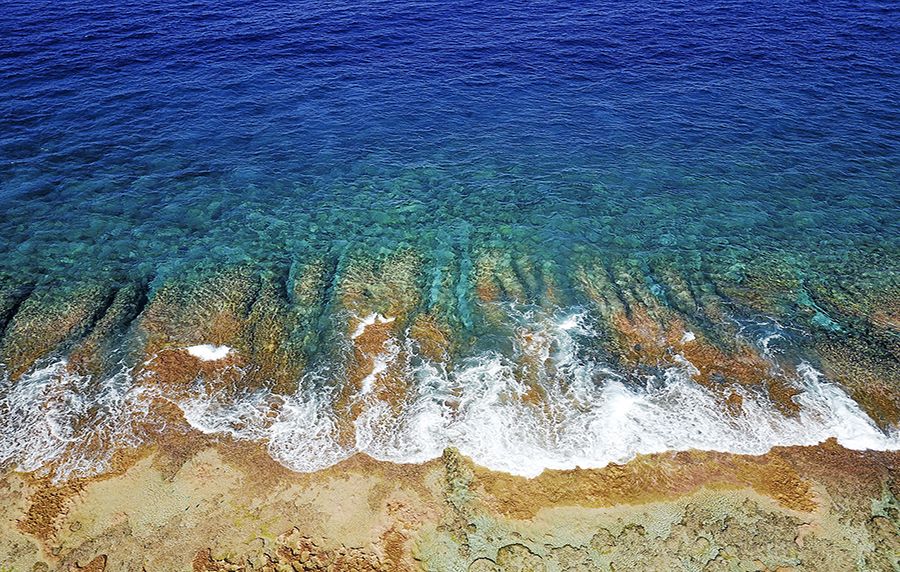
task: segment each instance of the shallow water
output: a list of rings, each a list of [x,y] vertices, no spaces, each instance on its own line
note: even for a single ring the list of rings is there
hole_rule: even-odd
[[[847,336],[884,349],[898,339],[894,307],[900,273],[900,57],[900,15],[891,2],[757,3],[722,2],[593,4],[452,2],[260,3],[39,2],[27,0],[0,10],[0,322],[8,346],[25,355],[17,338],[38,330],[10,326],[27,299],[98,283],[139,290],[132,320],[171,282],[205,284],[213,270],[239,265],[279,287],[288,304],[316,306],[315,317],[304,317],[300,393],[248,387],[245,399],[229,393],[214,420],[201,384],[180,403],[194,426],[267,440],[274,456],[299,470],[329,463],[355,449],[400,461],[429,458],[451,443],[489,466],[531,475],[541,467],[603,464],[641,452],[694,447],[759,452],[774,444],[805,443],[836,435],[862,446],[897,446],[837,386],[812,374],[815,341]],[[613,315],[585,286],[597,261],[630,311],[629,296],[650,292],[661,305],[689,316],[700,304],[708,337],[726,346],[735,335],[732,321],[782,323],[814,342],[798,343],[783,366],[806,400],[801,419],[783,419],[763,397],[746,396],[743,419],[728,419],[706,390],[670,368],[636,374],[603,351],[602,323],[573,350],[557,331],[547,358],[565,372],[540,378],[548,405],[539,411],[517,409],[516,336],[523,312],[536,311],[527,328],[546,330],[553,317],[583,315],[591,325]],[[340,396],[356,327],[394,305],[403,308],[396,334],[362,380],[362,390],[376,385],[408,340],[401,334],[419,312],[443,315],[459,347],[447,362],[410,358],[404,413],[379,411],[378,394],[356,393],[355,436],[321,457],[335,422],[328,411]],[[120,334],[106,349],[103,379],[119,379],[142,361],[123,350],[143,343],[141,326]],[[372,281],[355,260],[384,261],[399,252],[415,252],[414,271],[387,266],[382,289],[353,286]],[[290,289],[312,259],[328,267],[318,301],[308,304]],[[75,328],[45,352],[28,379],[45,378],[85,332]],[[220,298],[183,295],[185,333],[211,315]],[[208,357],[229,351],[227,340],[168,336]],[[278,394],[280,417],[231,424],[232,406],[254,415]],[[32,442],[15,421],[3,433],[29,445],[0,458],[34,467],[21,457]],[[26,396],[21,382],[5,382],[5,412]],[[102,383],[77,393],[125,397]],[[89,306],[107,309],[113,295],[103,290]],[[503,437],[496,443],[478,441],[485,430]],[[753,344],[772,331],[744,335]],[[34,311],[49,323],[61,314]],[[710,310],[713,296],[726,310]],[[701,437],[695,427],[717,427]]]
[[[734,388],[744,398],[740,415],[730,414],[712,392],[693,381],[689,362],[634,381],[600,363],[579,357],[579,346],[594,336],[583,313],[532,318],[556,350],[543,367],[556,373],[542,382],[546,395],[539,407],[524,397],[530,388],[514,373],[521,348],[508,357],[489,351],[460,361],[453,369],[427,361],[406,367],[416,386],[403,396],[404,405],[399,412],[364,388],[354,401],[362,410],[348,430],[340,425],[348,413],[337,406],[335,392],[319,384],[306,383],[290,395],[263,389],[216,387],[200,377],[186,392],[169,392],[126,370],[102,380],[72,374],[61,361],[37,370],[14,383],[4,382],[0,406],[7,413],[0,424],[5,439],[0,449],[0,463],[12,463],[24,470],[53,471],[54,476],[89,475],[106,468],[115,451],[149,442],[165,425],[152,411],[153,400],[174,402],[182,411],[189,427],[202,433],[264,442],[272,456],[289,468],[304,472],[322,470],[360,451],[378,459],[404,463],[423,462],[440,456],[445,447],[455,447],[478,463],[489,468],[531,477],[549,468],[601,467],[611,462],[625,462],[640,454],[697,449],[761,455],[776,445],[812,445],[833,437],[850,449],[900,450],[900,432],[880,429],[843,390],[805,362],[781,373],[798,392],[799,413],[793,417],[779,414],[769,400],[753,390]],[[769,325],[776,340],[756,340],[776,352],[791,344],[777,325]]]

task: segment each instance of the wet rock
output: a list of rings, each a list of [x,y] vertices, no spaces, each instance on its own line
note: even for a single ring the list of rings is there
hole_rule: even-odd
[[[12,379],[22,376],[39,359],[60,348],[65,342],[77,339],[89,332],[94,323],[108,307],[112,292],[110,284],[96,283],[77,285],[37,290],[20,304],[5,330],[0,347],[0,362],[5,363]]]

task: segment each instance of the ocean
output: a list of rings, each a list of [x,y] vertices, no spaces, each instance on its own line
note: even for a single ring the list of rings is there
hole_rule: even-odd
[[[192,431],[263,442],[273,457],[296,471],[318,470],[358,452],[397,462],[423,462],[454,446],[484,466],[533,477],[544,469],[601,466],[650,452],[693,449],[761,453],[775,445],[816,443],[833,436],[848,448],[900,448],[900,12],[894,2],[467,2],[85,2],[23,0],[0,7],[0,465],[64,475],[100,472],[116,450],[151,442],[164,431]],[[161,403],[177,407],[183,419],[172,420]]]

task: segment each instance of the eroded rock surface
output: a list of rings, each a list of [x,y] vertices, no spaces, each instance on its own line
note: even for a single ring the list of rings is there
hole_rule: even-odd
[[[531,480],[482,469],[451,449],[442,458],[420,465],[394,465],[359,456],[314,474],[293,473],[272,462],[257,445],[208,440],[180,460],[160,447],[145,451],[109,474],[62,485],[12,472],[0,480],[4,523],[0,537],[0,554],[13,570],[368,571],[393,570],[471,571],[708,570],[895,570],[900,563],[899,453],[850,452],[831,442],[815,447],[778,449],[760,458],[697,452],[640,457],[627,464],[591,470],[548,471]]]

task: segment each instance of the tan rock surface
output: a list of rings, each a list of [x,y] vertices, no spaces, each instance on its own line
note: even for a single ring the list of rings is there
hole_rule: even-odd
[[[897,498],[900,453],[850,452],[831,442],[815,447],[778,449],[760,457],[693,452],[640,457],[627,464],[591,470],[549,471],[531,480],[481,469],[454,451],[423,465],[394,465],[359,455],[313,475],[293,473],[273,462],[257,444],[208,441],[180,459],[162,447],[144,451],[108,475],[59,485],[12,471],[0,478],[0,554],[6,570],[185,571],[256,570],[519,570],[892,570],[900,561],[900,503]]]

